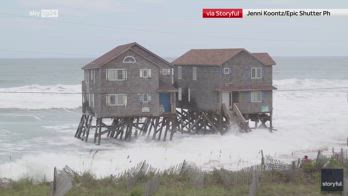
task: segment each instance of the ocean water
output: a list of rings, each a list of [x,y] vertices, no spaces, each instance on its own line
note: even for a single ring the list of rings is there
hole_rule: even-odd
[[[249,133],[241,134],[232,129],[225,135],[199,135],[191,136],[176,134],[173,141],[165,142],[157,142],[140,138],[128,143],[117,141],[103,140],[100,146],[83,142],[73,137],[81,115],[81,96],[77,94],[50,94],[37,92],[60,92],[64,93],[81,92],[82,72],[80,68],[92,59],[0,59],[0,176],[15,179],[23,177],[31,177],[37,179],[52,178],[53,167],[61,168],[67,165],[78,171],[93,171],[98,176],[105,176],[123,171],[145,160],[153,166],[162,169],[178,164],[185,160],[194,164],[203,169],[221,168],[234,169],[260,163],[260,149],[266,154],[286,162],[296,159],[306,154],[313,158],[317,150],[324,150],[345,147],[348,133],[348,57],[277,57],[277,64],[274,68],[274,84],[278,89],[274,94],[274,126],[278,130],[272,133],[264,129],[258,129]]]

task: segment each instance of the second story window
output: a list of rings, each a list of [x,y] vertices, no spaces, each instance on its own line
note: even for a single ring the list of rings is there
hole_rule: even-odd
[[[196,80],[197,80],[197,67],[193,67],[192,72],[193,75],[192,76],[193,78],[191,79]]]
[[[124,56],[123,63],[134,63],[132,64],[136,63],[136,61],[134,57],[132,56],[126,56],[125,58]]]
[[[230,74],[230,68],[226,67],[224,68],[223,69],[223,73],[226,74]]]
[[[262,67],[252,67],[251,70],[251,79],[262,79]]]
[[[122,81],[127,80],[127,70],[125,69],[107,69],[106,72],[106,76],[108,81]]]
[[[140,78],[151,78],[151,69],[140,69]]]
[[[182,67],[180,66],[178,66],[178,79],[182,79]]]
[[[126,106],[127,104],[127,95],[125,94],[109,94],[107,95],[106,96],[106,101],[107,105],[112,106]]]
[[[166,75],[164,76],[169,75],[171,74],[171,69],[161,69],[161,75]]]

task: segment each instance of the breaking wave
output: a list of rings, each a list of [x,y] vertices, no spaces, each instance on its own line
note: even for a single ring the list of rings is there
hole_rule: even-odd
[[[32,153],[25,153],[17,159],[12,161],[6,161],[0,165],[0,177],[6,177],[17,179],[25,175],[37,178],[50,177],[54,166],[61,168],[68,165],[77,171],[92,171],[99,177],[121,172],[144,160],[156,168],[163,169],[173,166],[185,160],[193,163],[203,169],[211,169],[215,167],[223,167],[227,169],[235,169],[259,163],[261,149],[267,154],[281,160],[289,162],[301,157],[305,154],[315,159],[316,151],[320,149],[330,149],[334,147],[340,148],[345,145],[348,132],[347,113],[348,115],[347,92],[348,80],[341,80],[288,79],[274,81],[274,85],[280,90],[274,92],[274,127],[278,130],[272,133],[265,129],[258,129],[246,134],[235,134],[231,131],[225,135],[186,136],[178,134],[174,135],[174,140],[166,143],[149,141],[140,139],[130,143],[109,143],[103,140],[103,145],[97,146],[92,143],[86,143],[72,137],[77,124],[60,124],[52,126],[44,126],[48,131],[56,133],[58,137],[47,137],[45,143],[40,143],[41,137],[37,137],[23,144],[12,143],[8,144],[2,144],[2,149],[17,148],[27,149]],[[80,95],[40,94],[26,94],[22,95],[14,94],[4,95],[13,97],[0,98],[0,107],[38,108],[79,107],[81,100]],[[65,85],[43,86],[33,85],[22,87],[0,89],[0,92],[20,91],[65,92],[80,92],[80,85]],[[334,88],[334,89],[295,91],[284,91],[294,89]],[[55,144],[57,148],[51,149],[45,148],[46,143]],[[12,132],[2,130],[6,135]],[[39,151],[32,152],[35,146]],[[3,156],[9,154],[4,152]]]
[[[66,108],[70,109],[80,107],[81,105],[81,95],[78,93],[81,93],[81,85],[64,85],[59,84],[55,85],[51,85],[47,86],[39,85],[31,85],[18,87],[4,88],[0,88],[0,108],[5,108],[28,109],[43,109],[62,108]],[[77,93],[75,94],[63,94],[65,93]]]

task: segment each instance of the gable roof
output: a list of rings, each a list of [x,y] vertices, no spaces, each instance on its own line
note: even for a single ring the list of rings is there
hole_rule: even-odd
[[[172,62],[172,64],[179,65],[221,65],[245,49],[238,48],[236,49],[192,49],[187,52]]]
[[[253,53],[251,54],[265,65],[274,65],[276,64],[274,60],[272,58],[268,53]]]
[[[266,53],[250,53],[246,50],[242,48],[232,48],[228,49],[192,49],[187,52],[172,62],[172,64],[179,65],[195,65],[220,66],[229,60],[236,56],[241,52],[243,51],[248,53],[249,54],[254,57],[263,64],[266,65],[274,65],[275,63],[271,57]]]
[[[81,68],[84,69],[89,69],[98,68],[108,63],[118,57],[124,53],[129,50],[133,50],[136,46],[151,56],[150,60],[155,60],[155,64],[156,63],[160,62],[169,66],[170,66],[170,63],[165,60],[139,44],[135,42],[131,43],[125,44],[124,45],[120,45],[116,47],[99,57],[95,59],[91,62]],[[136,53],[143,57],[147,59],[150,59],[137,52]]]

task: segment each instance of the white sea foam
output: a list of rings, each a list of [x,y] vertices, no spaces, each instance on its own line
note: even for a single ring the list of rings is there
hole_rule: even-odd
[[[58,84],[56,85],[45,86],[39,85],[33,85],[17,87],[5,88],[0,88],[0,108],[8,108],[31,109],[39,109],[62,108],[76,108],[81,106],[81,94],[77,94],[81,92],[81,85],[62,85]],[[78,93],[76,94],[63,94],[65,93]]]
[[[16,179],[27,176],[40,179],[44,176],[50,179],[52,175],[53,167],[63,168],[66,164],[78,171],[92,171],[99,177],[121,172],[144,160],[159,169],[164,169],[180,163],[184,160],[194,163],[199,167],[207,170],[217,167],[223,167],[229,169],[235,169],[259,163],[261,158],[259,152],[262,148],[264,153],[287,162],[296,159],[306,154],[314,158],[316,150],[342,147],[348,135],[348,125],[347,118],[348,114],[347,91],[340,89],[333,90],[295,91],[279,91],[274,93],[274,126],[278,130],[272,133],[265,129],[258,129],[246,134],[236,134],[232,131],[226,135],[185,136],[177,134],[173,141],[164,143],[145,140],[141,138],[131,143],[125,143],[119,142],[112,144],[103,141],[101,146],[83,142],[73,138],[74,130],[68,125],[60,125],[46,128],[59,131],[63,134],[57,143],[61,144],[67,143],[71,146],[69,151],[48,151],[44,149],[39,153],[29,153],[14,161],[9,161],[0,165],[0,177],[8,177]],[[335,81],[329,80],[306,80],[291,79],[274,81],[279,89],[296,89],[321,88],[342,86],[348,86],[348,80]],[[71,133],[67,133],[67,129],[71,129]],[[53,137],[52,142],[58,139]]]

